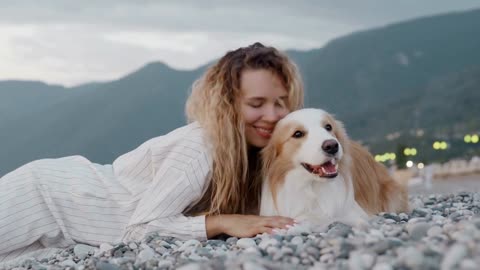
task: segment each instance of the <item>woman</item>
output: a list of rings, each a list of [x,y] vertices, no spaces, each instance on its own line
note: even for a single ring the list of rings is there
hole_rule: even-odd
[[[29,163],[6,175],[0,179],[0,263],[35,250],[37,257],[45,247],[64,247],[77,243],[95,245],[142,239],[147,233],[156,232],[161,235],[189,239],[193,238],[201,240],[214,237],[222,233],[239,237],[249,237],[293,224],[294,220],[284,217],[258,217],[258,210],[261,187],[259,150],[266,145],[275,124],[289,112],[302,107],[303,89],[298,72],[294,64],[283,54],[273,48],[256,44],[229,52],[207,71],[193,86],[186,108],[189,124],[166,135],[150,139],[132,151],[117,158],[112,165],[101,165],[93,163],[81,156],[39,160]]]

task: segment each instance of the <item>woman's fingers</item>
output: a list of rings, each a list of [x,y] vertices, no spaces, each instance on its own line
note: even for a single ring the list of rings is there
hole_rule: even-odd
[[[285,217],[277,216],[273,216],[265,219],[265,221],[264,226],[269,227],[285,229],[287,225],[292,225],[295,223],[293,219]]]

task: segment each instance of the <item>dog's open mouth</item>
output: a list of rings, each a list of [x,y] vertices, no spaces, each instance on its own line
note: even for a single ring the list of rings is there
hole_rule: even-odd
[[[338,174],[338,164],[337,164],[335,159],[332,159],[320,165],[313,165],[306,163],[301,163],[302,165],[307,171],[320,177],[331,178],[335,178]]]

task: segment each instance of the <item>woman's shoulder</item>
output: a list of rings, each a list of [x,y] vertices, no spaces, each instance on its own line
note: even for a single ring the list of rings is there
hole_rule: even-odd
[[[201,154],[201,153],[210,155],[210,146],[204,130],[198,122],[193,122],[178,128],[164,135],[153,138],[144,143],[143,147],[146,147],[155,154],[160,154],[165,152],[178,151]]]
[[[152,138],[143,143],[135,149],[120,156],[112,164],[118,168],[128,166],[136,166],[142,162],[155,164],[155,167],[159,166],[167,161],[182,166],[196,161],[200,161],[210,166],[212,161],[210,147],[204,131],[199,123],[194,122],[178,128],[164,135]]]

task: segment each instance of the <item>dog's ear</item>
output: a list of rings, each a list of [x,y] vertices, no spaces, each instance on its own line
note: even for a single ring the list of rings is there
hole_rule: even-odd
[[[337,120],[335,120],[335,125],[334,134],[336,138],[337,138],[344,149],[344,151],[348,152],[348,149],[345,149],[349,147],[349,139],[345,129],[344,125],[341,121]]]
[[[262,160],[262,175],[265,179],[274,161],[279,154],[278,140],[274,133],[274,135],[269,142],[266,147],[263,148],[261,152]]]

